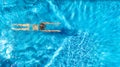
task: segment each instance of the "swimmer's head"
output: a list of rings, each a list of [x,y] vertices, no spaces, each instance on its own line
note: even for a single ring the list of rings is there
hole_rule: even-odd
[[[45,29],[45,25],[46,24],[42,23],[40,25],[40,30],[44,30]]]

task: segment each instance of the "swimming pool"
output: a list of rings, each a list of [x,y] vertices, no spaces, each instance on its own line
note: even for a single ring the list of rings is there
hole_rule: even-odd
[[[74,0],[45,0],[47,1],[41,0],[0,0],[0,53],[0,67],[53,67],[120,67],[120,48],[120,1],[104,1],[90,0],[86,1]],[[49,29],[58,29],[62,31],[60,32],[49,33],[38,31],[33,31],[31,25],[30,27],[31,31],[16,31],[12,30],[12,24],[23,24],[27,23],[32,24],[39,24],[43,22],[50,22],[54,23],[58,22],[61,24],[58,27],[48,26]]]

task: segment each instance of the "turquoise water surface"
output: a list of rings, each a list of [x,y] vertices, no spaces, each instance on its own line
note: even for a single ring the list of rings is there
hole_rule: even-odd
[[[120,67],[120,1],[118,0],[112,0],[110,1],[106,0],[102,1],[92,0],[0,0],[0,67]],[[28,23],[32,25],[33,24],[39,24],[43,22],[50,22],[54,23],[58,22],[61,24],[58,27],[48,26],[49,29],[56,29],[61,30],[61,32],[49,33],[38,31],[33,31],[30,25],[30,31],[18,31],[12,30],[12,24],[23,24]]]

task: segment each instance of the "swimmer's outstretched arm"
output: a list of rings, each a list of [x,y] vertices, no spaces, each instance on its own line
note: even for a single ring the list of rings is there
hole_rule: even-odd
[[[42,32],[62,32],[59,30],[45,30],[41,29]],[[60,25],[60,23],[56,23],[48,22],[42,22],[44,23],[40,23],[45,25],[49,24],[56,25]]]
[[[43,24],[50,24],[59,25],[60,23],[59,22],[55,23],[49,22],[43,22]]]
[[[40,30],[43,32],[62,32],[59,30]]]

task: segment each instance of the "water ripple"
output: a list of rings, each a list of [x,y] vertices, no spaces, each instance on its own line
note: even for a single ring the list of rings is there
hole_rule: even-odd
[[[119,53],[120,51],[119,49],[120,45],[120,14],[120,1],[101,1],[91,0],[87,1],[69,0],[46,0],[48,1],[40,0],[0,0],[0,53],[0,67],[11,67],[9,66],[16,67],[116,67],[120,66],[120,57]],[[62,25],[58,28],[62,31],[59,33],[43,33],[39,31],[15,31],[11,30],[11,24],[16,23],[22,23],[39,24],[42,22],[47,22],[60,22],[61,24]]]

